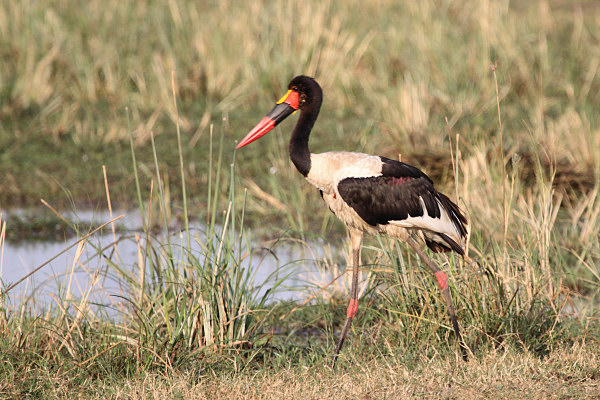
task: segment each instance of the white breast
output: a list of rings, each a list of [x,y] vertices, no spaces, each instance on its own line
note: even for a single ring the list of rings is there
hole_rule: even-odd
[[[311,154],[311,168],[306,178],[309,182],[327,194],[337,193],[337,184],[342,180],[346,178],[357,178],[377,176],[381,176],[382,164],[380,157],[360,153],[348,152],[338,151],[340,152],[329,152],[318,154]]]

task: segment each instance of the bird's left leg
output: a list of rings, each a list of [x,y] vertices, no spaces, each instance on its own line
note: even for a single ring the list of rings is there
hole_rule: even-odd
[[[352,285],[351,292],[351,298],[347,310],[347,317],[341,333],[339,341],[333,357],[332,369],[334,367],[339,353],[343,345],[347,333],[358,310],[358,276],[360,260],[360,251],[363,236],[361,232],[351,231],[351,237],[353,265]]]
[[[468,361],[468,351],[466,345],[465,345],[461,335],[458,322],[453,305],[448,286],[448,277],[438,266],[434,264],[413,239],[409,236],[406,241],[413,249],[418,254],[421,259],[434,274],[435,275],[442,294],[442,296],[447,306],[452,324],[456,334],[462,354],[463,360]]]

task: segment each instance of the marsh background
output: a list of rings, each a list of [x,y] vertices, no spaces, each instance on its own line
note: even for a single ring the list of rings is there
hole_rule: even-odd
[[[154,397],[209,398],[261,396],[375,398],[406,396],[457,397],[515,397],[594,396],[598,388],[598,304],[600,248],[600,6],[594,1],[313,1],[162,1],[6,1],[0,5],[0,196],[4,239],[16,240],[32,221],[52,217],[77,234],[73,239],[60,232],[66,247],[105,221],[83,224],[57,217],[68,211],[115,208],[142,215],[144,229],[127,237],[140,249],[137,261],[125,266],[115,251],[93,246],[93,236],[82,241],[91,254],[67,268],[89,268],[88,291],[99,291],[97,276],[109,276],[123,286],[116,315],[63,287],[51,305],[40,305],[34,295],[22,302],[2,294],[0,392],[8,397]],[[466,341],[475,354],[469,364],[458,363],[455,344],[431,279],[402,245],[374,239],[365,244],[365,277],[370,285],[361,302],[362,314],[344,353],[344,365],[332,372],[327,365],[345,308],[343,283],[289,314],[297,304],[271,302],[259,295],[247,272],[260,258],[253,249],[283,240],[311,245],[336,241],[336,248],[312,261],[326,268],[345,269],[344,231],[287,159],[288,122],[257,144],[234,155],[233,147],[285,91],[286,83],[298,73],[315,76],[324,88],[325,102],[311,140],[311,151],[352,150],[397,158],[421,168],[467,212],[472,225],[469,254],[479,262],[469,267],[453,257],[437,259],[452,275],[452,287]],[[25,220],[11,219],[18,208],[34,216]],[[168,231],[184,231],[183,240],[170,238]]]

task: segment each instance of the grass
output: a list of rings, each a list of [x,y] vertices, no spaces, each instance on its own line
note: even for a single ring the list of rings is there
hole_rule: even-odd
[[[219,354],[256,353],[264,333],[261,327],[268,312],[267,305],[280,282],[271,276],[260,282],[254,282],[255,269],[260,263],[253,260],[248,234],[236,224],[243,224],[243,209],[237,210],[234,199],[233,163],[229,183],[216,179],[209,198],[223,190],[230,193],[226,214],[219,215],[216,201],[207,213],[212,215],[203,232],[189,230],[187,223],[178,238],[170,233],[167,204],[157,157],[156,162],[163,236],[152,234],[152,190],[149,203],[140,202],[139,206],[145,230],[130,237],[123,236],[104,248],[94,241],[93,235],[101,228],[86,233],[74,224],[68,227],[79,235],[72,267],[63,277],[56,276],[58,292],[50,294],[51,304],[44,303],[35,292],[23,300],[14,300],[11,291],[23,281],[2,283],[0,326],[6,339],[0,347],[11,368],[2,370],[2,393],[19,397],[26,395],[47,397],[52,382],[38,382],[47,373],[57,378],[80,383],[109,371],[123,377],[131,377],[142,371],[174,371]],[[133,240],[137,246],[137,264],[124,264],[119,254],[119,243],[123,240]],[[215,163],[211,147],[207,157],[219,177],[222,164],[223,143],[221,139]],[[73,276],[76,270],[87,273],[87,285],[79,286],[81,294],[75,294],[72,282],[81,281]],[[32,367],[40,374],[32,380],[26,370]],[[65,225],[69,223],[53,207],[49,207]],[[0,246],[3,250],[6,225],[3,225]],[[107,200],[110,206],[110,190],[107,185]],[[133,170],[137,169],[133,150]],[[31,272],[36,273],[45,263]]]
[[[247,399],[260,398],[271,399],[283,397],[290,398],[338,398],[342,399],[361,398],[481,398],[500,399],[508,396],[512,398],[550,398],[555,397],[578,398],[595,398],[597,390],[597,354],[585,356],[581,354],[582,348],[568,351],[558,351],[554,357],[543,360],[523,354],[493,354],[460,368],[451,361],[436,359],[415,368],[406,367],[405,363],[393,360],[389,363],[381,363],[376,360],[362,360],[361,367],[339,373],[306,368],[300,370],[287,368],[277,371],[258,372],[254,374],[226,376],[220,381],[200,379],[196,382],[187,374],[171,378],[155,375],[129,382],[120,391],[113,391],[108,387],[99,385],[97,395],[126,396],[133,398],[160,398],[176,396],[185,399],[217,399],[232,398]]]
[[[94,247],[93,236],[85,245],[95,256],[80,259],[72,269],[89,268],[91,281],[79,299],[64,284],[50,308],[39,308],[34,298],[16,305],[9,296],[1,296],[0,393],[5,397],[252,398],[261,396],[367,398],[427,397],[440,398],[558,397],[595,398],[598,390],[598,311],[600,247],[600,149],[599,8],[595,3],[542,0],[528,3],[432,1],[404,4],[391,1],[358,2],[160,3],[146,4],[91,1],[84,4],[6,1],[0,10],[0,150],[0,202],[3,208],[37,205],[42,197],[58,209],[134,205],[145,221],[145,230],[131,239],[140,245],[137,265],[123,265],[116,253]],[[468,266],[455,257],[437,259],[451,274],[451,288],[472,361],[457,363],[456,344],[432,278],[421,270],[418,260],[402,245],[375,238],[365,242],[362,277],[370,283],[362,296],[361,310],[336,371],[328,369],[334,337],[344,319],[346,275],[307,305],[270,303],[260,297],[245,265],[257,265],[247,228],[260,237],[322,238],[342,244],[342,228],[323,208],[315,192],[290,165],[287,156],[288,121],[259,144],[235,155],[232,145],[268,111],[291,77],[300,73],[316,76],[325,89],[325,104],[311,143],[314,152],[343,148],[390,156],[423,168],[468,214],[472,224],[469,253],[477,262]],[[113,306],[119,317],[90,299],[93,291],[103,291],[97,270],[120,282],[123,292]],[[206,222],[206,232],[158,240],[151,227],[167,230],[177,220],[185,233],[193,220]],[[315,261],[335,274],[346,269],[345,250],[341,245]],[[18,227],[9,219],[0,236],[0,245]],[[191,250],[190,240],[198,241],[202,250]],[[73,225],[80,238],[87,232]]]

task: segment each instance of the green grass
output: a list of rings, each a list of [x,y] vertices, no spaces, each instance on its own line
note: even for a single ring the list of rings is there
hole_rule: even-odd
[[[5,1],[0,8],[0,199],[3,208],[37,205],[41,197],[60,210],[107,206],[102,168],[105,164],[113,207],[137,208],[147,227],[138,237],[140,262],[124,266],[115,254],[84,261],[90,271],[103,266],[122,283],[124,292],[116,320],[86,300],[61,291],[50,308],[38,309],[35,300],[15,305],[9,295],[0,298],[0,394],[9,397],[165,397],[194,398],[311,397],[370,398],[391,397],[500,398],[595,397],[598,387],[600,223],[600,89],[599,6],[592,2],[540,1],[528,2],[428,1],[409,3],[381,0],[370,2],[173,2],[145,4],[93,0],[84,4]],[[469,255],[477,262],[469,265],[454,257],[435,258],[450,275],[452,293],[472,362],[460,364],[455,340],[434,282],[404,245],[373,238],[365,242],[363,276],[370,283],[336,372],[328,367],[346,305],[347,275],[295,312],[295,304],[265,304],[241,266],[242,258],[253,256],[248,227],[255,238],[325,239],[336,246],[316,261],[335,274],[346,269],[343,229],[287,159],[287,141],[293,122],[287,121],[258,143],[234,155],[233,145],[268,111],[292,76],[301,73],[315,76],[325,89],[325,103],[311,142],[313,152],[342,149],[381,154],[419,166],[435,179],[437,187],[458,201],[471,220]],[[153,239],[153,227],[166,230],[176,220],[185,228],[192,221],[206,222],[205,234],[168,241]],[[9,218],[0,245],[18,227]],[[202,243],[201,253],[192,252],[186,238]],[[175,104],[170,71],[174,73]],[[101,290],[96,281],[88,289]]]

